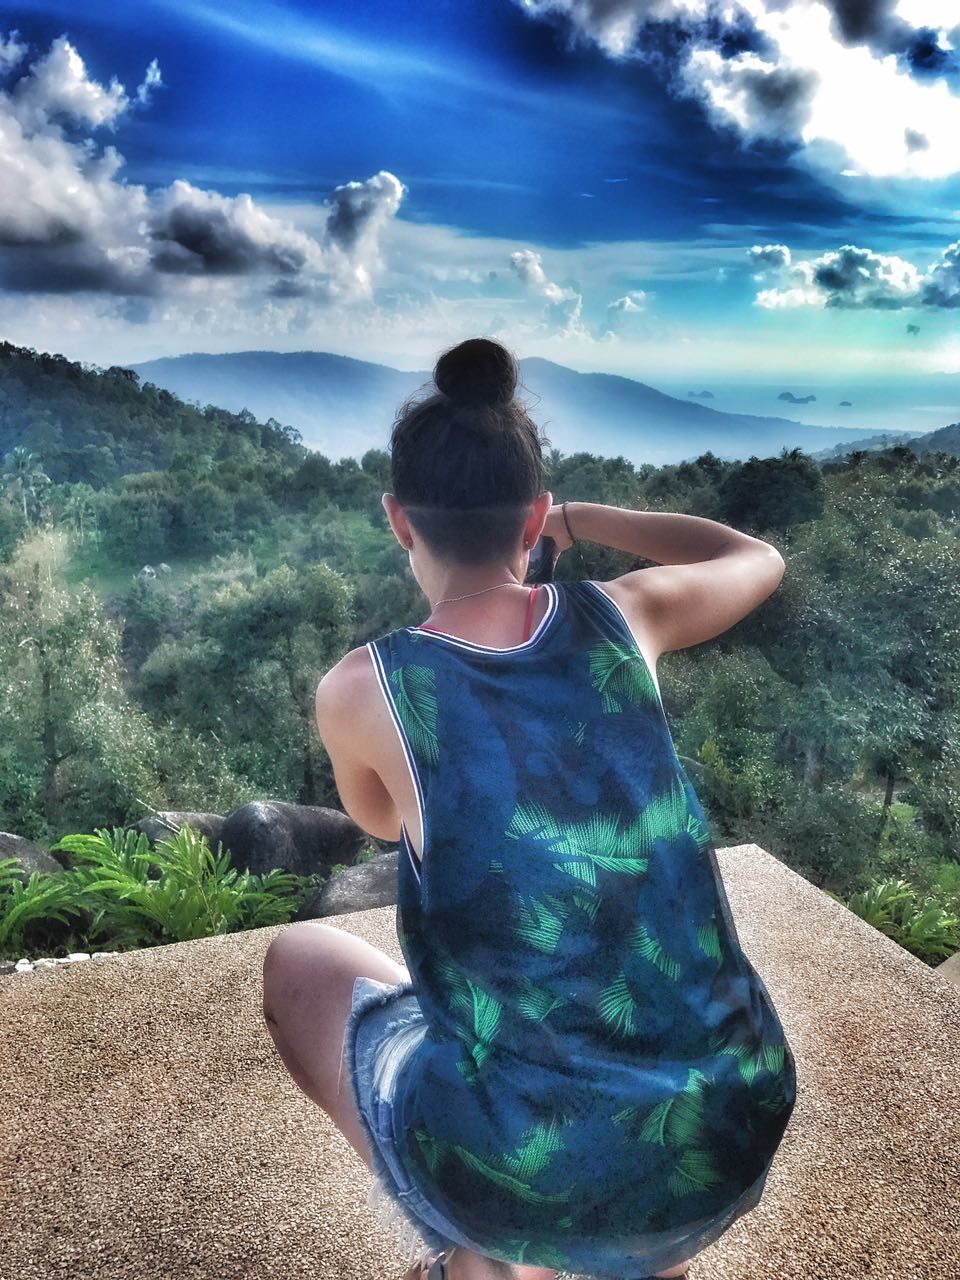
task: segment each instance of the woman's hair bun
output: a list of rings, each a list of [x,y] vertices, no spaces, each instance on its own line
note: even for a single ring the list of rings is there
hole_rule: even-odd
[[[458,403],[496,406],[509,404],[513,400],[518,381],[518,368],[514,356],[499,343],[485,338],[477,338],[464,341],[441,355],[435,366],[434,381],[439,391]]]

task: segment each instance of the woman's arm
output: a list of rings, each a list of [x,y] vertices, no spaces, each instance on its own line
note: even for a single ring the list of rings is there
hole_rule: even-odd
[[[725,632],[762,603],[778,587],[787,566],[773,545],[712,520],[684,514],[636,511],[591,503],[567,502],[567,514],[574,536],[626,551],[657,562],[653,567],[630,572],[602,584],[616,601],[638,635],[643,635],[653,658],[663,652],[695,646]]]
[[[379,774],[366,762],[371,753],[368,743],[369,724],[365,711],[369,696],[370,661],[366,650],[352,650],[323,676],[316,690],[315,708],[318,731],[330,758],[342,807],[364,832],[386,841],[395,841],[400,839],[400,815]]]

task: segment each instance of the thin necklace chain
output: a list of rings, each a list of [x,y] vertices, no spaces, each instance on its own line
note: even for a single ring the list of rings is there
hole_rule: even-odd
[[[518,582],[495,584],[494,586],[486,588],[476,592],[469,593],[456,597],[441,599],[434,603],[434,608],[443,603],[454,602],[477,595],[508,585],[525,585]]]

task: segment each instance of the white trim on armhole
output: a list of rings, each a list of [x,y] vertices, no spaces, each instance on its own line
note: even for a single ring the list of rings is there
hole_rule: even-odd
[[[650,674],[657,692],[658,698],[663,709],[661,692],[655,668],[650,663],[643,653],[637,637],[621,608],[608,592],[598,583],[592,580],[585,580],[591,586],[600,592],[619,614],[628,632],[631,636]]]
[[[422,862],[427,850],[426,831],[422,788],[411,748],[397,710],[379,652],[373,640],[365,645],[370,655],[376,677],[398,736],[415,792],[420,820],[423,845],[423,850],[419,864],[404,823],[401,817],[402,843],[406,846],[410,863],[420,885]]]

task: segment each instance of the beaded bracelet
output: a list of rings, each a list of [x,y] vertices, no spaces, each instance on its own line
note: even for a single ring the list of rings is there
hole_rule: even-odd
[[[566,512],[567,501],[565,500],[562,504],[561,510],[566,528],[572,542],[577,542],[571,530]]]

